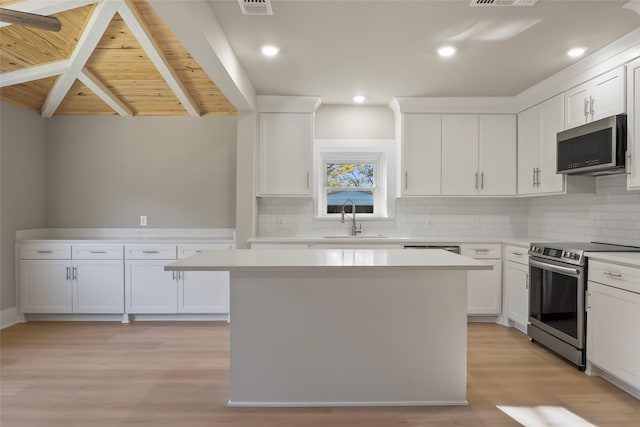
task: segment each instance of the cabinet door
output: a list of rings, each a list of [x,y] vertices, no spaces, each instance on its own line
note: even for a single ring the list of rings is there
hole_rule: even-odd
[[[591,122],[614,115],[626,112],[625,97],[625,67],[621,66],[592,80],[592,102],[590,98],[590,112]]]
[[[178,313],[220,313],[224,314],[229,313],[229,272],[221,271],[209,271],[205,272],[189,271],[180,272],[180,279],[178,283]]]
[[[480,195],[516,195],[516,150],[517,144],[516,115],[479,115],[479,168],[480,176],[479,185]]]
[[[640,59],[631,62],[627,66],[627,87],[628,137],[627,178],[627,185],[629,189],[640,189]]]
[[[557,133],[563,130],[563,95],[561,94],[545,102],[540,105],[541,109],[541,160],[539,178],[538,192],[543,193],[560,193],[564,192],[564,184],[565,180],[564,175],[556,173],[557,169]]]
[[[637,329],[640,324],[640,294],[625,291],[589,281],[588,288],[587,360],[635,387],[640,389],[640,336]]]
[[[528,266],[526,265],[514,262],[508,262],[507,265],[505,280],[506,280],[505,286],[506,292],[507,315],[508,319],[512,320],[525,327],[528,323],[529,277]]]
[[[541,135],[541,111],[539,106],[535,106],[518,114],[517,163],[517,193],[520,195],[526,195],[535,194],[537,191],[535,171],[539,166]]]
[[[177,313],[177,276],[175,272],[164,271],[164,265],[175,260],[138,260],[125,262],[125,304],[127,313],[152,313],[156,314],[167,313]]]
[[[403,173],[401,179],[403,183],[401,191],[404,196],[439,195],[441,190],[441,115],[419,114],[404,114],[402,120],[402,149]]]
[[[478,169],[478,115],[443,115],[442,120],[442,195],[478,195],[479,174]]]
[[[260,137],[259,142],[259,165],[260,169],[259,180],[259,195],[278,195],[311,196],[312,151],[313,135],[313,115],[309,113],[260,113],[259,126]]]
[[[73,264],[73,313],[124,313],[124,285],[123,260],[77,260]]]
[[[20,260],[20,279],[21,309],[22,313],[72,313],[71,260]]]
[[[591,95],[590,87],[590,83],[585,83],[565,92],[565,100],[566,104],[565,109],[565,114],[566,120],[564,124],[565,129],[569,129],[586,123],[591,120],[589,112],[590,104],[589,100]]]
[[[468,271],[468,315],[497,315],[501,313],[502,277],[502,261],[493,259],[482,259],[481,261],[494,266],[493,270]]]

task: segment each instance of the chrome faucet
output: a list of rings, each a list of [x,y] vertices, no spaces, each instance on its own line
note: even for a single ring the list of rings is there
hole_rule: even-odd
[[[360,224],[359,230],[356,226],[356,206],[355,202],[351,199],[346,199],[343,204],[341,210],[341,223],[345,223],[345,207],[347,203],[351,203],[352,208],[351,211],[352,226],[351,229],[351,236],[356,236],[360,233],[362,233],[362,224]]]

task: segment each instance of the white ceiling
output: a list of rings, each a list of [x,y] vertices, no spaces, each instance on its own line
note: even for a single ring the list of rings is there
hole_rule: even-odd
[[[470,0],[376,0],[360,1],[318,0],[272,1],[273,16],[242,15],[237,0],[209,0],[224,32],[259,95],[304,95],[321,96],[324,105],[351,103],[355,94],[365,94],[368,104],[387,104],[395,96],[513,96],[575,62],[565,54],[570,47],[585,46],[592,53],[625,34],[640,27],[640,14],[623,7],[629,0],[540,0],[532,7],[470,7]],[[454,58],[441,59],[435,49],[444,43],[457,45],[458,53]],[[260,55],[260,47],[268,43],[281,47],[279,57],[268,59]]]

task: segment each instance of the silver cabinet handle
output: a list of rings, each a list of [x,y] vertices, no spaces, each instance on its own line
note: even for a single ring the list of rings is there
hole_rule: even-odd
[[[95,254],[105,254],[108,252],[104,251],[89,251],[90,253]]]
[[[152,250],[143,250],[142,252],[145,254],[158,254],[159,252],[160,251]]]
[[[536,168],[533,168],[532,170],[532,174],[533,180],[532,184],[535,188],[536,184]]]
[[[405,171],[405,190],[408,189],[408,173],[409,172]]]
[[[591,97],[590,98],[590,107],[589,107],[592,118],[592,120],[595,112],[594,107],[595,99]]]
[[[587,299],[586,304],[587,304],[586,308],[587,310],[591,309],[590,300],[591,302],[591,296],[592,296],[591,292],[587,292]]]
[[[51,254],[54,252],[51,250],[37,250],[37,253],[40,254]]]
[[[71,269],[70,267],[66,267],[66,280],[70,280],[71,274]]]
[[[588,117],[589,112],[588,114],[589,100],[586,98],[584,98],[584,113],[585,117]]]
[[[310,174],[308,170],[306,173],[306,188],[309,189],[310,187]]]
[[[631,175],[631,162],[632,160],[631,151],[627,151],[626,156],[625,172],[627,175]]]
[[[519,252],[512,252],[512,255],[521,256],[523,256],[523,253]]]
[[[488,249],[474,249],[475,253],[488,253],[491,251]]]
[[[78,276],[77,271],[77,267],[73,266],[75,267],[72,267],[72,280],[77,280]]]
[[[478,190],[478,175],[479,175],[477,171],[475,174],[475,189]]]
[[[528,273],[526,275],[525,288],[528,290],[530,286],[530,277]]]
[[[480,189],[482,190],[484,187],[484,172],[481,172],[480,175]]]
[[[174,271],[172,271],[172,280],[176,280],[176,272]]]
[[[540,180],[540,172],[541,172],[540,168],[536,168],[536,185],[539,187],[541,185]]]
[[[622,273],[616,273],[608,271],[604,271],[603,274],[604,275],[611,277],[618,278],[622,278]]]

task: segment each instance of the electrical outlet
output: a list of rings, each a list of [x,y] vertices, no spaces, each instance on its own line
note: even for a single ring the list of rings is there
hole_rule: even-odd
[[[145,215],[141,216],[140,217],[140,226],[147,226],[147,216],[143,216]]]

